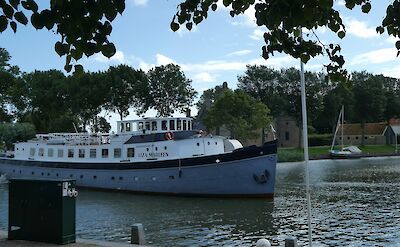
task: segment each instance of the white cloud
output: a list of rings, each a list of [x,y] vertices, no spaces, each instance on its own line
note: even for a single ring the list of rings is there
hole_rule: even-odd
[[[350,64],[351,65],[366,64],[364,65],[373,64],[379,64],[393,61],[397,60],[396,56],[398,51],[394,48],[383,48],[385,49],[381,49],[357,55],[353,58]]]
[[[388,36],[390,37],[386,38],[386,42],[387,42],[394,45],[394,44],[400,39],[392,36]]]
[[[345,6],[345,1],[343,0],[338,0],[338,2],[337,0],[335,4],[338,6]]]
[[[253,32],[253,34],[249,35],[249,37],[255,40],[263,40],[264,34],[266,32],[260,29],[255,29]]]
[[[346,20],[347,24],[345,24],[347,33],[353,35],[357,37],[364,38],[368,38],[377,37],[379,36],[376,31],[377,30],[373,27],[367,26],[369,25],[365,22],[360,21],[352,18],[349,18]]]
[[[131,0],[132,3],[136,6],[146,6],[149,0]]]
[[[236,16],[234,17],[232,22],[230,23],[233,25],[238,26],[242,26],[254,28],[257,27],[255,15],[255,10],[254,5],[251,5],[242,15]]]
[[[121,51],[116,51],[116,53],[110,58],[105,57],[105,56],[100,53],[95,54],[93,57],[95,61],[103,63],[111,62],[116,63],[125,64],[129,64],[130,62],[125,56],[123,52]]]
[[[389,77],[400,78],[400,65],[396,66],[385,67],[381,69],[382,74]]]
[[[170,58],[164,55],[160,54],[156,54],[156,63],[158,66],[163,65],[172,64],[170,63],[174,64],[178,64],[177,62]]]
[[[193,81],[201,83],[204,82],[216,82],[216,76],[214,76],[210,74],[207,72],[200,72],[202,73],[195,74],[193,77]]]
[[[236,51],[228,54],[226,55],[227,57],[240,56],[248,55],[249,54],[253,52],[250,50],[239,50],[241,51]]]

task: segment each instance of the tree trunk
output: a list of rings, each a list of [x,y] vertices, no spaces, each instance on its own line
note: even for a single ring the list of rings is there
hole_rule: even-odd
[[[265,142],[265,128],[262,128],[262,132],[260,133],[262,133],[261,144],[262,146]]]

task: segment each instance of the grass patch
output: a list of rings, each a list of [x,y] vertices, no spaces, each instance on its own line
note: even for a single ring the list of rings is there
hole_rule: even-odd
[[[278,148],[278,162],[289,162],[300,161],[304,160],[304,152],[302,148]],[[390,154],[395,153],[395,145],[368,145],[363,147],[357,146],[361,149],[363,153],[368,154],[374,154],[378,155],[385,154]],[[319,146],[317,147],[309,147],[309,153],[310,159],[314,159],[320,157],[329,155],[330,146]],[[399,149],[400,151],[400,144]]]

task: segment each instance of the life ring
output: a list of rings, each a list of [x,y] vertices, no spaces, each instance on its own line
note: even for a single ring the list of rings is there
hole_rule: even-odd
[[[165,135],[165,140],[173,140],[174,138],[174,133],[172,132],[166,132]]]

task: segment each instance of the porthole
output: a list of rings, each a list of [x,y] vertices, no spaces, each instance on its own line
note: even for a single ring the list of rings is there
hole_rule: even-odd
[[[21,172],[23,171],[19,170],[19,174],[23,173]]]
[[[50,176],[50,173],[47,173],[47,176]]]
[[[44,173],[42,171],[41,175],[44,176]]]
[[[84,176],[82,175],[80,175],[80,177],[82,180]]]
[[[155,147],[155,150],[158,151],[158,147]]]
[[[173,181],[174,177],[172,174],[170,177],[169,175],[169,179],[172,179]]]
[[[149,148],[146,148],[146,151],[149,151]]]
[[[96,177],[94,174],[93,179],[97,179],[97,175]]]
[[[70,174],[70,178],[74,177],[73,176],[73,174]]]
[[[56,173],[56,177],[59,177],[59,175],[60,174]]]
[[[200,146],[200,143],[197,143],[197,146]]]
[[[34,175],[36,173],[32,171],[31,174]]]
[[[20,148],[17,148],[17,152],[19,149]]]
[[[14,168],[13,173],[15,173],[15,169]]]
[[[164,146],[164,150],[167,150],[167,146]]]
[[[123,180],[123,176],[122,178],[120,175],[119,180]]]
[[[219,143],[215,142],[215,146],[216,145]]]
[[[113,177],[111,177],[112,180],[116,180],[115,179],[114,175]]]

